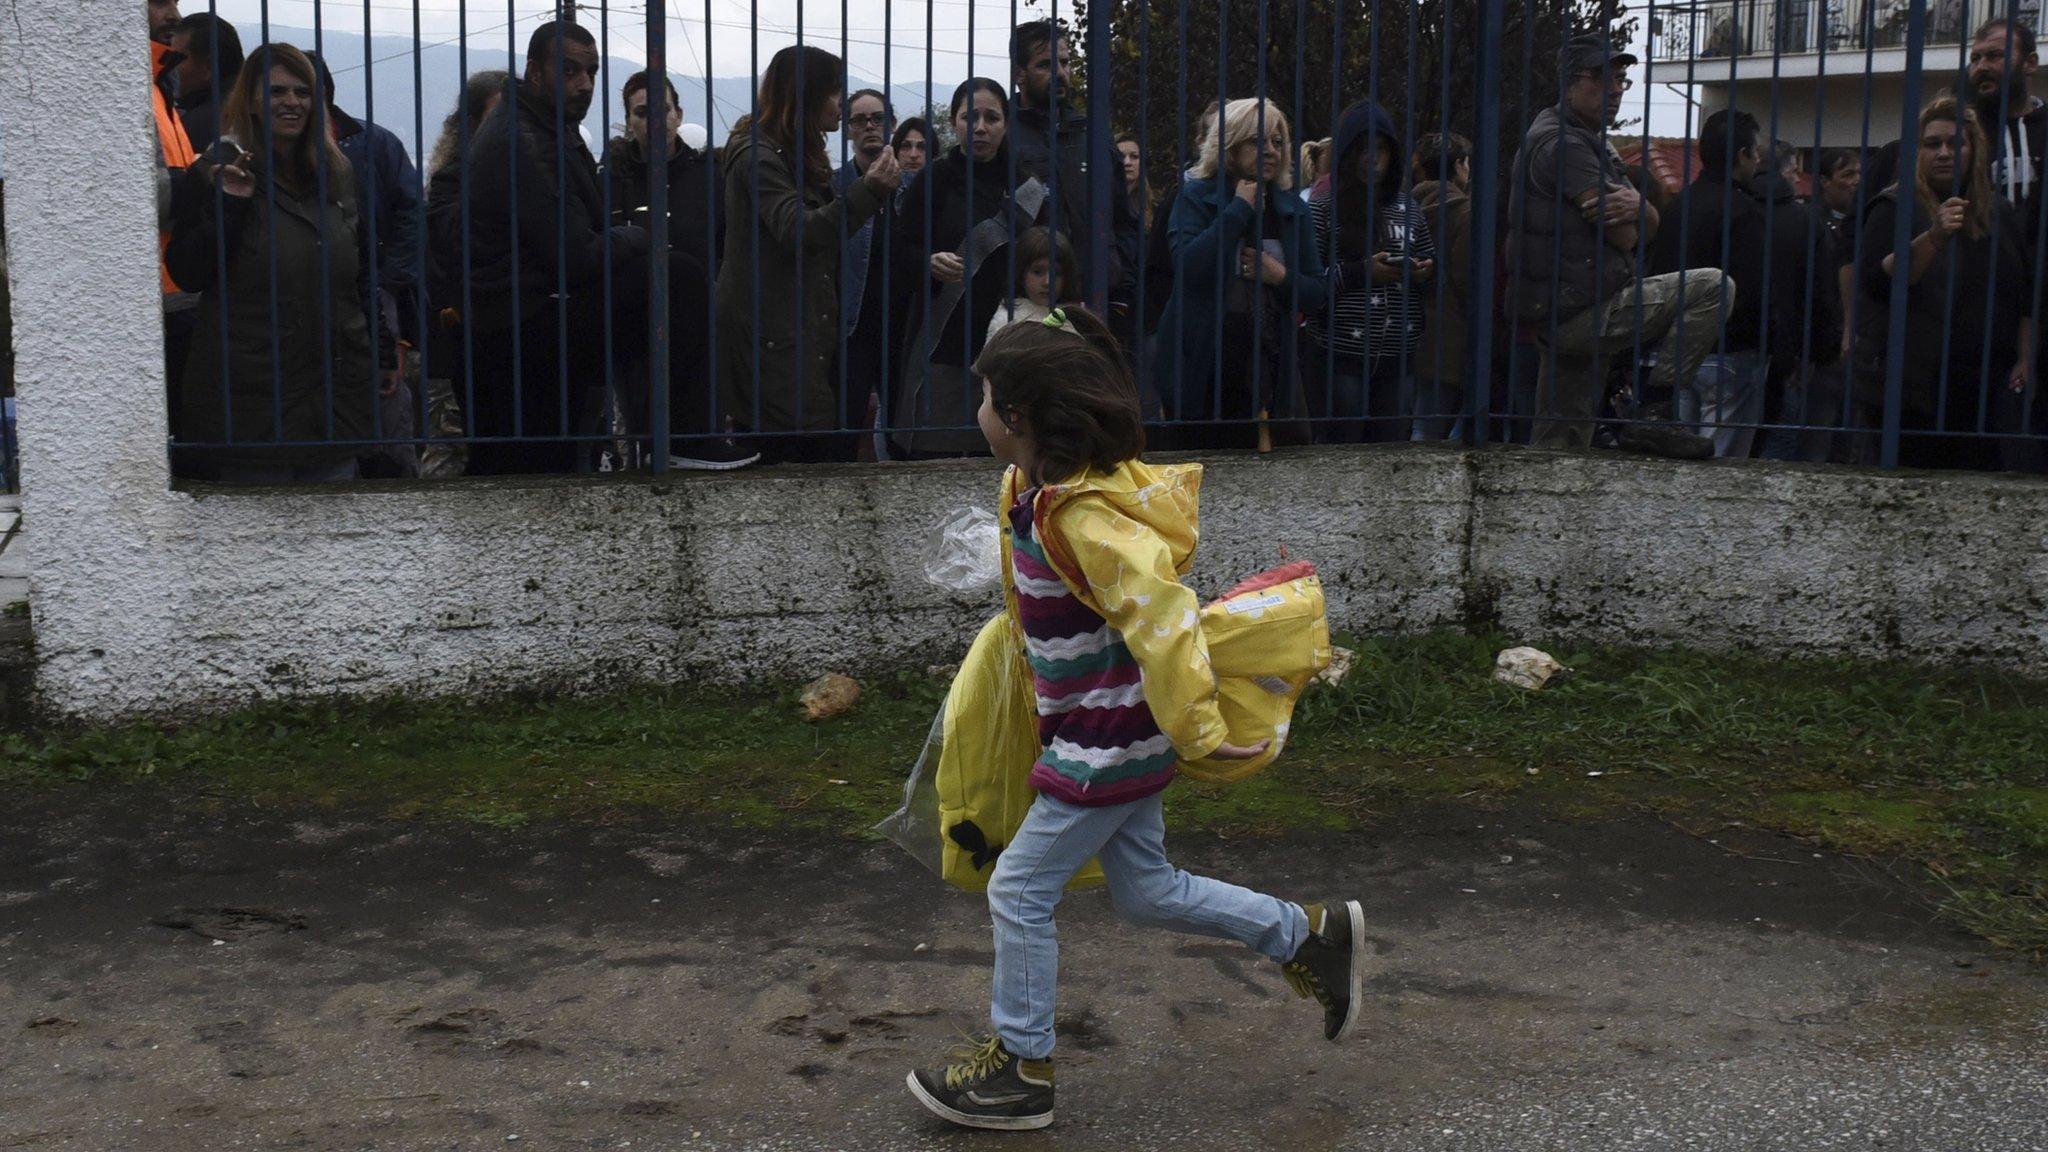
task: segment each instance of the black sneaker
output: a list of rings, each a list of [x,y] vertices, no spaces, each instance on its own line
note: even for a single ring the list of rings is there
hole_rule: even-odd
[[[996,1130],[1029,1130],[1047,1127],[1053,1121],[1054,1093],[1052,1061],[1022,1061],[1004,1049],[998,1037],[991,1037],[954,1050],[952,1056],[957,1062],[947,1067],[912,1071],[906,1081],[913,1096],[932,1113],[960,1126]]]
[[[1325,1039],[1341,1041],[1353,1027],[1362,1000],[1363,968],[1356,956],[1364,925],[1360,902],[1348,900],[1334,906],[1316,904],[1304,905],[1311,931],[1292,959],[1282,965],[1287,981],[1299,996],[1316,999],[1325,1011]]]

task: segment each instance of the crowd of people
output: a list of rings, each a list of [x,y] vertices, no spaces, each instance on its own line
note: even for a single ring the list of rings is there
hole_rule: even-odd
[[[580,129],[599,86],[599,46],[582,25],[556,20],[533,31],[522,70],[471,75],[420,173],[394,135],[339,108],[325,63],[284,43],[245,49],[229,23],[146,0],[155,46],[167,367],[178,472],[231,483],[641,468],[658,452],[680,467],[986,454],[974,417],[982,393],[970,367],[993,333],[1064,307],[1095,306],[1132,363],[1155,446],[1204,449],[1458,437],[1474,418],[1498,421],[1490,436],[1559,448],[1611,443],[1678,455],[1874,462],[1896,285],[1905,291],[1902,409],[1907,464],[2040,470],[2048,412],[2034,401],[2034,295],[2048,109],[2029,91],[2037,60],[2032,29],[1994,19],[1976,34],[1967,92],[1935,99],[1921,117],[1913,173],[1895,173],[1899,149],[1820,151],[1804,197],[1802,157],[1741,109],[1718,110],[1699,127],[1696,177],[1671,197],[1608,141],[1636,60],[1597,34],[1570,39],[1558,55],[1563,98],[1531,121],[1505,177],[1494,299],[1473,300],[1472,143],[1451,132],[1410,135],[1374,100],[1345,108],[1327,139],[1296,143],[1287,110],[1271,99],[1235,98],[1204,110],[1173,188],[1157,187],[1140,138],[1088,131],[1062,30],[1041,20],[1013,30],[1008,81],[971,77],[933,117],[898,119],[885,92],[846,89],[844,62],[815,45],[778,51],[761,76],[754,108],[716,149],[685,142],[681,96],[667,79],[638,72],[623,83],[624,131],[594,155]],[[1491,412],[1470,412],[1465,381],[1480,356],[1496,366]],[[1495,317],[1496,346],[1475,348],[1468,335],[1478,307]],[[1898,214],[1910,214],[1911,260],[1894,267]],[[1092,202],[1090,169],[1110,165],[1109,204]],[[829,159],[830,134],[843,133],[845,162]]]

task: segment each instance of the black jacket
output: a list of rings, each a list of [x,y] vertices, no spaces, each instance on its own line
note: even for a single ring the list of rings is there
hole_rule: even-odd
[[[1024,176],[1036,176],[1055,192],[1055,221],[1073,245],[1085,286],[1089,278],[1093,231],[1089,197],[1089,119],[1084,113],[1063,105],[1058,111],[1056,133],[1054,116],[1045,110],[1021,108],[1013,95],[1006,144],[1016,155],[1020,183]],[[1110,267],[1107,280],[1111,296],[1120,300],[1134,299],[1139,247],[1143,244],[1137,215],[1130,210],[1120,159],[1112,144],[1104,155],[1092,161],[1109,166],[1111,236],[1109,245]]]
[[[2048,152],[2048,104],[2035,101],[2024,110],[2007,108],[2008,118],[2000,125],[2000,100],[1996,97],[1978,104],[1979,117],[1991,144],[1989,160],[1993,184],[2000,196],[2015,208],[2022,239],[2028,253],[2037,253],[2044,174],[2044,152]],[[2013,111],[2023,111],[2019,117],[2010,117]]]
[[[714,275],[724,247],[723,180],[715,157],[674,140],[667,157],[666,194],[669,205],[671,249],[693,256]],[[605,151],[603,171],[610,186],[612,221],[623,224],[644,224],[644,216],[634,211],[649,205],[649,163],[639,143],[627,136],[612,139]]]
[[[1727,352],[1761,352],[1763,304],[1769,267],[1765,254],[1765,209],[1746,184],[1725,170],[1705,169],[1661,214],[1661,223],[1648,255],[1652,275],[1691,269],[1720,269],[1734,280],[1734,298],[1726,315],[1723,337]]]
[[[1915,285],[1884,271],[1882,261],[1894,253],[1895,228],[1902,190],[1895,184],[1873,198],[1866,214],[1862,247],[1857,263],[1858,304],[1853,366],[1868,395],[1883,395],[1892,290],[1905,286],[1907,337],[1904,343],[1904,413],[1910,426],[1929,427],[1938,409],[1950,429],[1971,428],[1977,418],[1979,391],[1998,388],[2015,360],[2019,327],[2030,313],[2034,277],[2031,258],[2021,247],[2015,211],[2001,197],[1995,234],[1975,239],[1956,234]],[[1929,214],[1916,202],[1911,202],[1909,232],[1916,236],[1929,226]],[[1983,378],[1987,338],[1989,379]],[[1943,405],[1942,380],[1946,375],[1946,401]]]
[[[528,319],[538,314],[559,289],[571,294],[604,292],[607,246],[614,262],[645,256],[647,235],[636,225],[613,226],[606,220],[598,166],[572,125],[559,125],[553,101],[520,87],[512,100],[501,102],[477,129],[466,162],[451,162],[434,175],[429,201],[430,299],[440,306],[462,308],[464,300],[463,172],[468,172],[468,322],[485,327],[510,327],[515,315]]]
[[[1769,341],[1773,377],[1782,378],[1798,367],[1803,358],[1819,364],[1830,364],[1839,358],[1842,318],[1834,268],[1829,257],[1831,241],[1820,229],[1812,212],[1798,201],[1796,188],[1777,172],[1760,172],[1750,186],[1766,216],[1771,282],[1769,308]]]
[[[914,339],[922,325],[924,311],[936,301],[946,286],[929,274],[929,256],[939,253],[960,251],[972,227],[1000,213],[1009,199],[1007,151],[1000,151],[989,161],[973,163],[971,191],[966,152],[957,146],[932,162],[914,179],[900,202],[892,229],[892,289],[899,293],[890,310],[902,309],[907,338]],[[931,354],[936,363],[969,365],[985,343],[987,326],[1009,286],[1012,261],[1000,252],[983,263],[963,299],[953,311]],[[930,199],[930,216],[927,222],[927,193]],[[1030,226],[1019,222],[1019,232]]]
[[[196,154],[202,153],[218,139],[221,99],[214,87],[209,85],[204,88],[177,94],[174,101],[181,123]]]

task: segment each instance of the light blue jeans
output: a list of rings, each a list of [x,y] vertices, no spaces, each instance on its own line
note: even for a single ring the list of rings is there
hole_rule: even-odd
[[[1306,915],[1299,905],[1177,869],[1166,859],[1161,795],[1114,806],[1080,807],[1040,794],[1011,842],[998,858],[987,889],[994,925],[995,965],[991,1014],[995,1030],[1007,1051],[1023,1059],[1046,1059],[1053,1053],[1058,953],[1054,915],[1068,881],[1092,858],[1100,858],[1115,911],[1128,922],[1241,941],[1275,962],[1291,959],[1309,933]]]
[[[1716,458],[1747,458],[1757,434],[1755,427],[1735,427],[1730,425],[1756,425],[1763,415],[1769,361],[1760,351],[1704,355],[1690,392],[1683,391],[1675,398],[1679,422],[1693,424],[1696,432],[1713,440]]]

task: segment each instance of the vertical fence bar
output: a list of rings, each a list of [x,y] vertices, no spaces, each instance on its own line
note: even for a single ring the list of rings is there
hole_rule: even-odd
[[[1120,180],[1120,165],[1111,164],[1107,158],[1117,153],[1113,143],[1112,64],[1112,21],[1115,5],[1099,3],[1088,8],[1088,83],[1087,102],[1089,121],[1086,141],[1090,224],[1090,248],[1087,296],[1092,308],[1107,321],[1109,317],[1109,257],[1115,224],[1111,202],[1113,170]]]
[[[561,19],[573,15],[573,8],[565,4],[557,10],[553,34],[555,78],[553,101],[556,154],[554,201],[555,267],[555,288],[552,301],[555,324],[555,374],[558,393],[558,421],[562,437],[573,437],[576,431],[571,422],[569,411],[569,295],[566,276],[566,238],[568,207],[567,182],[567,136],[581,124],[571,124],[566,116],[567,38]],[[601,300],[609,307],[612,286],[607,282],[601,290]],[[581,449],[572,438],[570,442],[572,459],[580,461]]]
[[[460,315],[464,396],[463,409],[466,437],[473,442],[477,435],[474,362],[475,358],[472,258],[471,177],[471,113],[469,109],[467,0],[458,0],[458,30],[457,45],[458,65],[464,82],[458,93],[458,134],[457,151],[461,262],[461,304]],[[509,82],[499,100],[508,102],[511,98]]]
[[[414,335],[419,345],[413,350],[415,361],[420,367],[417,377],[419,385],[414,400],[417,410],[416,435],[420,437],[419,449],[423,452],[427,446],[425,442],[435,431],[431,424],[428,374],[434,367],[426,357],[432,332],[428,308],[428,254],[430,246],[427,219],[427,182],[432,175],[428,168],[430,157],[424,141],[425,121],[423,76],[424,72],[420,0],[413,0],[412,15],[414,115],[414,151],[421,182],[415,204],[416,231],[413,303],[415,322]],[[367,56],[371,45],[366,34],[365,51]],[[468,80],[465,74],[461,79],[466,90]]]
[[[370,310],[365,318],[369,344],[367,382],[372,413],[370,437],[380,443],[384,441],[384,398],[380,387],[381,363],[379,352],[381,344],[383,283],[381,234],[383,205],[379,193],[378,165],[380,149],[374,141],[366,138],[365,171],[356,174],[359,227],[367,232],[368,273],[369,295],[363,303]],[[371,12],[366,4],[364,11],[364,86],[363,118],[365,137],[376,123],[374,72],[374,58],[371,46]],[[399,335],[395,330],[391,335],[395,343]],[[394,297],[394,324],[397,303]]]
[[[1344,109],[1343,92],[1345,32],[1344,22],[1339,18],[1333,31],[1330,103],[1330,127],[1332,144],[1325,157],[1328,196],[1334,197],[1337,183],[1335,169],[1340,158],[1336,153],[1335,140]],[[1324,362],[1322,411],[1327,418],[1335,409],[1337,352],[1336,347],[1338,292],[1329,290],[1325,295],[1323,356]],[[1326,266],[1335,265],[1337,258],[1336,230],[1331,228],[1320,252]],[[1324,208],[1331,214],[1326,218],[1334,224],[1336,205],[1333,198]],[[1327,439],[1326,430],[1335,426],[1327,423],[1323,428],[1313,430],[1315,435]]]
[[[1255,131],[1251,179],[1259,188],[1256,199],[1258,214],[1251,227],[1252,252],[1247,287],[1251,313],[1251,365],[1250,404],[1252,416],[1271,409],[1261,404],[1264,398],[1262,332],[1267,290],[1259,273],[1264,259],[1264,216],[1273,190],[1263,178],[1259,158],[1265,150],[1268,131],[1266,45],[1268,41],[1267,3],[1258,4],[1257,30],[1258,62],[1255,72],[1254,95],[1256,102]],[[1219,151],[1219,167],[1227,169],[1227,159]],[[1229,57],[1219,50],[1219,65]],[[1237,255],[1233,253],[1230,258],[1235,266]],[[1219,375],[1223,369],[1219,358]]]
[[[267,231],[272,239],[266,244],[269,302],[268,317],[272,372],[273,400],[272,443],[283,442],[282,338],[278,304],[279,271],[277,246],[275,240],[277,217],[277,181],[272,159],[275,155],[275,132],[272,118],[265,115],[261,153],[264,163],[263,180],[267,217]],[[266,46],[272,41],[268,0],[264,0],[262,7],[262,39]],[[272,66],[271,52],[258,49],[259,66],[267,70]],[[222,368],[224,386],[230,381],[225,361]],[[231,402],[231,387],[223,387],[224,396]]]
[[[2040,438],[2044,430],[2036,428],[2036,406],[2039,400],[2040,361],[2043,339],[2042,320],[2044,289],[2048,289],[2042,270],[2048,269],[2048,193],[2041,192],[2031,183],[2039,203],[2034,220],[2033,269],[2031,301],[2028,313],[2032,323],[2033,341],[2030,359],[2031,372],[2026,392],[2018,408],[2018,432]],[[2038,439],[2033,440],[2037,464],[2042,456],[2048,456],[2048,440]],[[2011,0],[2008,21],[2019,20],[2019,0]],[[2044,162],[2043,176],[2048,176],[2048,162]],[[2008,60],[2012,52],[2008,46]],[[2035,179],[2029,171],[2029,179]]]
[[[728,220],[721,152],[715,138],[716,95],[714,83],[715,61],[711,0],[705,0],[703,69],[706,161],[703,166],[708,209],[705,222],[707,259],[706,270],[713,280],[706,293],[705,329],[706,429],[713,437],[713,445],[723,442],[718,438],[723,431],[719,417],[720,388],[718,370],[717,280],[723,260],[722,222]]]
[[[650,452],[653,472],[658,475],[668,471],[671,438],[669,400],[670,361],[669,270],[670,222],[667,209],[669,201],[667,176],[669,137],[667,128],[668,72],[666,61],[666,0],[648,0],[646,30],[648,210],[649,239],[648,302],[650,340],[646,359],[650,407]],[[657,99],[660,103],[661,118],[655,117]]]
[[[230,351],[228,308],[217,309],[219,320],[217,337],[223,413],[223,441],[228,444],[234,444],[233,395],[229,377]],[[215,226],[215,283],[223,290],[227,282],[227,249],[225,221],[225,192],[216,176],[207,192],[212,196]],[[215,78],[221,75],[219,59],[219,36],[217,30],[213,40],[210,65]],[[217,26],[220,19],[215,0],[210,0],[209,7]],[[195,332],[194,340],[204,338],[204,333]],[[261,49],[248,55],[261,56]]]
[[[1908,293],[1914,215],[1911,194],[1902,194],[1895,214],[1892,241],[1895,268],[1888,287],[1889,323],[1886,353],[1881,465],[1888,469],[1898,467],[1901,434]],[[1926,0],[1910,0],[1908,11],[1905,76],[1902,85],[1902,113],[1896,171],[1904,181],[1913,181],[1918,161],[1918,117],[1923,79],[1921,57],[1926,35]]]
[[[507,132],[508,205],[507,222],[511,268],[520,268],[518,169],[519,141],[517,100],[521,71],[516,45],[517,14],[512,0],[507,0],[507,70],[515,79],[505,98],[505,112],[513,118]],[[523,370],[523,318],[520,303],[521,290],[518,275],[510,277],[510,310],[512,337],[509,360],[511,376],[513,438],[524,439]],[[556,63],[559,77],[559,54]]]
[[[336,440],[335,385],[333,377],[334,344],[330,236],[330,191],[334,174],[331,170],[328,148],[316,146],[313,150],[319,261],[321,380],[323,389],[325,418],[324,439],[329,442]],[[316,71],[311,87],[312,106],[301,130],[318,132],[323,142],[331,144],[335,138],[332,113]],[[312,0],[314,56],[322,68],[327,67],[324,51],[324,19],[321,0]],[[274,233],[270,243],[277,244]]]
[[[612,173],[608,170],[613,161],[606,152],[611,140],[610,97],[604,86],[613,82],[608,66],[610,55],[609,0],[599,0],[599,55],[604,83],[593,88],[600,111],[600,155],[608,169],[599,175],[600,215],[606,230],[599,256],[604,296],[601,338],[603,378],[603,401],[598,415],[600,433],[611,433],[613,414],[623,408],[619,400],[615,359],[613,252],[610,231],[615,208]],[[649,75],[650,85],[645,91],[651,131],[656,91],[666,100],[665,76]],[[616,440],[600,439],[578,452],[590,451],[601,460],[620,446]],[[654,214],[656,202],[650,196],[649,213]],[[631,459],[630,450],[621,463]]]
[[[880,307],[879,322],[874,328],[879,344],[878,373],[871,385],[877,400],[875,422],[883,430],[893,425],[891,375],[893,316],[893,276],[896,212],[911,176],[900,176],[898,188],[885,202],[874,223],[880,242],[878,248],[871,248],[870,261],[880,254],[880,299],[872,303]],[[893,110],[893,26],[894,4],[884,4],[882,88],[888,107]],[[917,109],[916,117],[928,123],[923,141],[926,167],[936,161],[936,134],[929,122],[929,108]],[[877,461],[890,459],[889,436],[871,431]],[[863,309],[871,306],[864,298]]]
[[[1498,213],[1501,46],[1505,22],[1505,0],[1480,0],[1476,7],[1476,78],[1471,195],[1473,236],[1469,256],[1468,280],[1470,301],[1466,376],[1474,418],[1467,423],[1465,443],[1474,446],[1484,445],[1491,402],[1494,279]]]
[[[1228,102],[1228,32],[1229,4],[1218,4],[1217,73],[1217,114],[1214,127],[1217,141],[1216,204],[1218,216],[1228,206],[1234,183],[1229,176],[1225,126]],[[1221,319],[1226,313],[1228,274],[1226,270],[1234,262],[1235,254],[1226,252],[1223,245],[1217,244],[1214,259],[1214,290],[1216,303],[1213,313],[1219,320],[1212,335],[1212,382],[1204,384],[1211,389],[1210,421],[1221,421],[1223,414],[1224,339]]]

